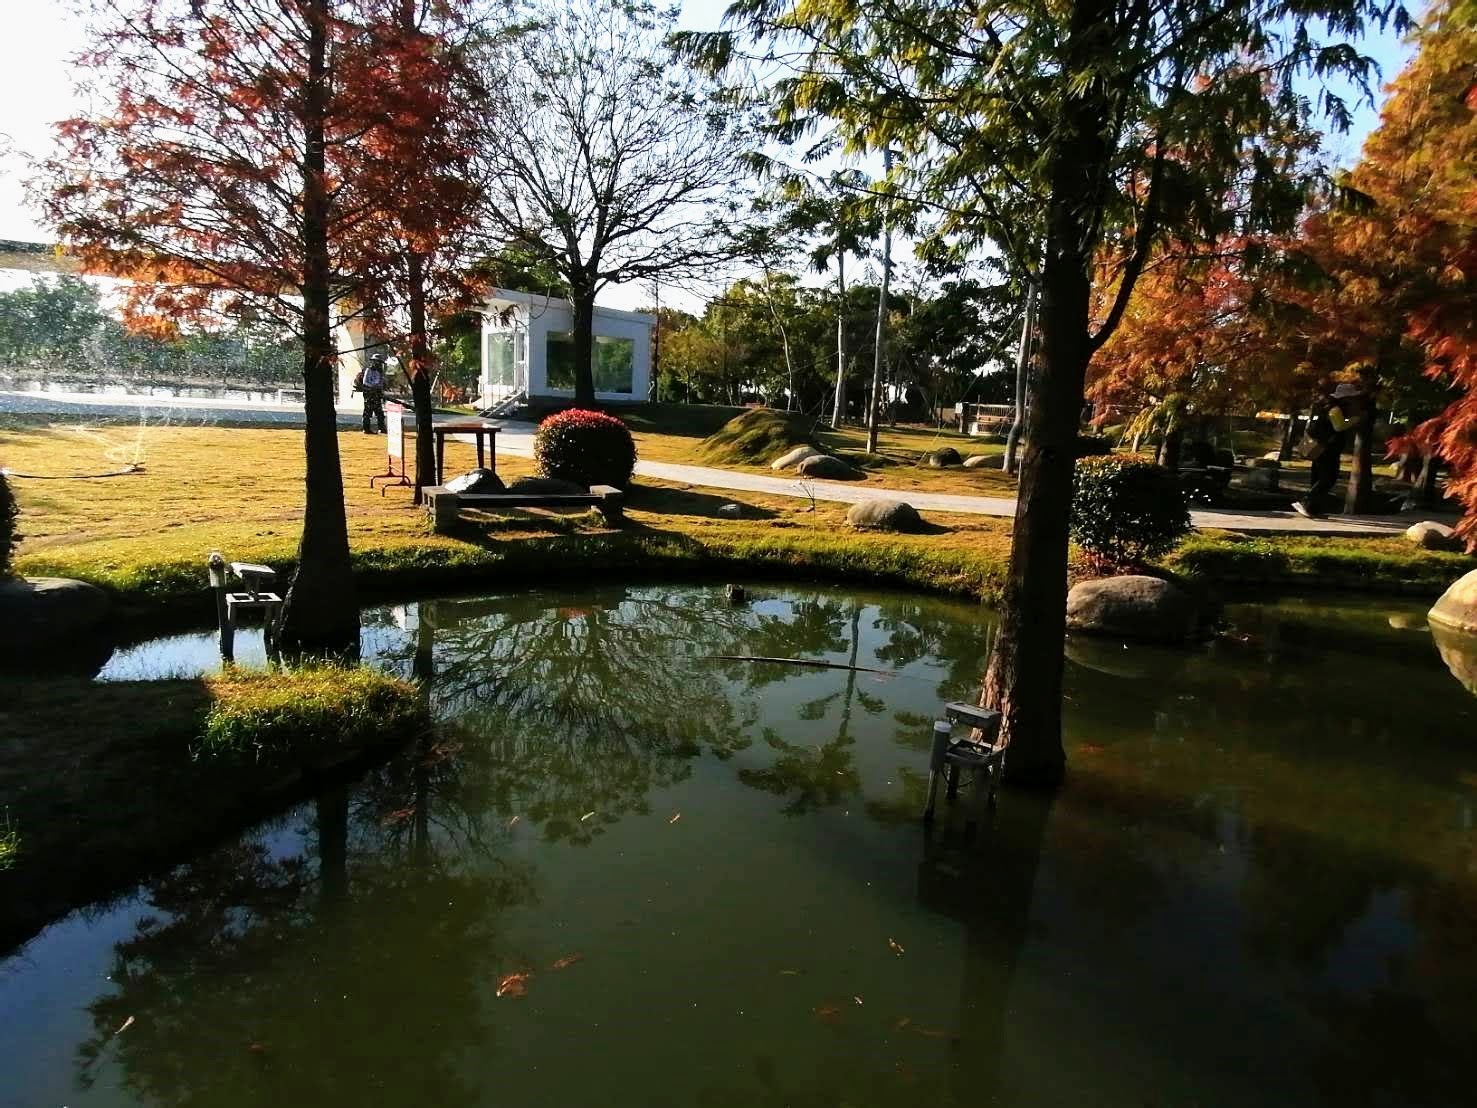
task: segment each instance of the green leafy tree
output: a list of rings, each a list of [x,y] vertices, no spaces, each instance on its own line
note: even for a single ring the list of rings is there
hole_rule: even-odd
[[[1302,208],[1308,184],[1291,167],[1275,136],[1295,130],[1310,110],[1298,83],[1308,77],[1343,76],[1365,87],[1374,64],[1351,46],[1368,22],[1407,24],[1404,8],[1384,0],[1188,0],[1167,6],[1139,0],[1073,0],[1052,7],[1012,0],[811,0],[740,0],[729,9],[730,30],[682,37],[683,48],[716,69],[746,58],[780,73],[771,85],[774,135],[787,141],[826,132],[851,153],[892,149],[899,155],[882,193],[898,206],[933,213],[927,238],[943,247],[996,249],[1041,288],[1040,351],[1000,626],[981,699],[1003,713],[1009,777],[1020,783],[1055,784],[1065,771],[1060,721],[1068,532],[1074,455],[1088,361],[1117,327],[1150,254],[1167,241],[1213,239],[1240,226],[1257,229],[1291,225]],[[1318,99],[1334,126],[1348,126],[1347,106],[1326,91]],[[1101,315],[1093,313],[1093,289],[1099,282],[1114,290]]]

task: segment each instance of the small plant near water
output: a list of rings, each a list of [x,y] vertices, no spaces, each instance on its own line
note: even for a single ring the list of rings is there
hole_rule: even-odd
[[[570,481],[583,486],[606,485],[624,488],[629,484],[636,459],[636,449],[630,430],[620,419],[602,412],[580,409],[571,409],[551,415],[541,423],[536,434],[534,452],[539,472],[542,476]]]
[[[3,818],[0,822],[0,873],[13,867],[20,851],[20,839],[19,834],[12,824],[7,810]]]
[[[1161,466],[1126,456],[1106,455],[1083,458],[1076,463],[1070,530],[1071,536],[1099,569],[1123,569],[1141,566],[1145,561],[1167,554],[1191,528],[1185,496],[1175,475]]]
[[[19,511],[4,472],[0,470],[0,581],[10,577],[14,551],[22,537],[16,527]]]

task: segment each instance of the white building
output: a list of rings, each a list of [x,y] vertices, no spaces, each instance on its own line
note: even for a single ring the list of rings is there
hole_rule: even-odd
[[[562,299],[495,288],[483,306],[481,394],[479,407],[488,407],[523,394],[530,400],[574,398],[573,331],[572,304]],[[651,330],[656,321],[653,315],[596,306],[594,310],[592,368],[596,399],[606,403],[641,402],[648,398],[651,368]]]

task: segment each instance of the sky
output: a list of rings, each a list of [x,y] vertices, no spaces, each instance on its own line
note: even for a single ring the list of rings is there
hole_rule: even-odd
[[[52,241],[52,235],[24,200],[22,183],[27,174],[26,159],[44,156],[49,151],[52,123],[73,113],[78,105],[67,60],[82,46],[81,28],[68,0],[6,0],[4,34],[0,36],[0,239]],[[1350,164],[1356,157],[1364,136],[1378,122],[1378,109],[1365,104],[1357,106],[1353,131],[1328,139],[1328,149],[1341,164]],[[1390,32],[1366,38],[1362,49],[1380,63],[1385,82],[1394,78],[1410,51]],[[719,25],[728,0],[683,0],[680,24],[686,28],[711,29]],[[629,288],[613,290],[608,302],[619,308],[650,300],[644,290]]]

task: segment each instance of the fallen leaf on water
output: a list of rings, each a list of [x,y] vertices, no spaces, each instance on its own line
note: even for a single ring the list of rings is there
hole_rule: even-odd
[[[799,976],[801,971],[794,969],[783,969],[779,971],[779,975],[784,976]]]
[[[527,983],[532,974],[528,972],[515,972],[507,975],[499,981],[496,991],[497,998],[507,997],[516,998],[525,996]]]
[[[838,1022],[841,1009],[837,1005],[829,1003],[825,1003],[814,1009],[814,1015],[823,1020],[829,1022]]]
[[[919,1027],[913,1027],[912,1030],[918,1035],[931,1038],[951,1038],[952,1036],[950,1032],[938,1029]]]
[[[857,1006],[863,1006],[863,1001],[860,996],[854,995],[852,998]]]
[[[596,815],[596,811],[590,811],[580,817],[580,822],[585,822],[587,821]]]
[[[267,1048],[265,1044],[260,1042],[253,1042],[247,1045],[248,1051],[253,1054],[260,1055],[267,1053]]]
[[[510,829],[519,822],[520,816],[514,814],[507,822],[505,826]]]
[[[117,1028],[113,1035],[117,1035],[128,1029],[135,1021],[135,1017],[131,1015]]]
[[[1089,743],[1084,743],[1079,745],[1078,750],[1083,753],[1100,753],[1105,748],[1101,745]]]
[[[550,967],[553,970],[559,970],[566,968],[583,960],[583,954],[577,953],[561,957],[552,963]]]
[[[382,825],[387,827],[410,819],[415,813],[414,807],[407,807],[387,813],[382,819]]]
[[[668,819],[668,824],[674,824],[682,818],[682,812],[677,812]]]
[[[890,937],[888,939],[888,946],[896,955],[901,956],[905,953],[904,948],[894,939]]]
[[[912,1023],[911,1018],[907,1016],[903,1016],[895,1022],[893,1031],[902,1031],[908,1028]]]

